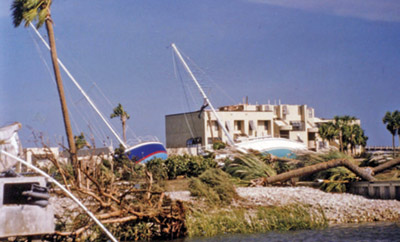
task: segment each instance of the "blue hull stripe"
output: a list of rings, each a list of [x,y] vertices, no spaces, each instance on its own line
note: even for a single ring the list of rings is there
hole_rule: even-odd
[[[148,143],[146,144],[140,145],[130,150],[126,153],[131,160],[137,162],[137,163],[142,162],[146,162],[150,160],[155,158],[159,158],[166,159],[167,157],[167,152],[163,145],[160,143]]]

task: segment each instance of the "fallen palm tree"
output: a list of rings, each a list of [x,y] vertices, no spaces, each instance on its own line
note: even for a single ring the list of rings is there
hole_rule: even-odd
[[[373,168],[372,169],[373,174],[376,174],[393,167],[397,165],[400,165],[400,158],[396,158],[398,159],[394,159],[390,161],[384,163],[380,165]]]
[[[268,177],[259,178],[252,181],[252,185],[264,185],[271,184],[279,182],[284,182],[292,178],[306,176],[313,174],[317,172],[336,167],[340,166],[344,166],[361,178],[368,181],[375,181],[376,179],[371,175],[372,171],[368,168],[364,169],[359,167],[355,165],[347,159],[343,158],[341,159],[337,159],[328,161],[297,169],[282,173],[274,176]]]

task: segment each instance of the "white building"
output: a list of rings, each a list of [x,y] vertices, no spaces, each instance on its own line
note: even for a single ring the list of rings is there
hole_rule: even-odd
[[[216,113],[222,121],[231,136],[237,142],[244,138],[271,137],[285,138],[304,143],[311,150],[318,150],[324,147],[324,144],[318,135],[318,128],[321,123],[330,121],[318,118],[314,116],[314,109],[305,105],[273,105],[265,104],[259,105],[243,104],[220,107]],[[166,115],[166,146],[170,150],[193,146],[201,146],[209,149],[212,146],[213,140],[221,140],[227,143],[227,137],[222,131],[218,124],[215,116],[210,109],[200,113],[200,111],[187,113]]]

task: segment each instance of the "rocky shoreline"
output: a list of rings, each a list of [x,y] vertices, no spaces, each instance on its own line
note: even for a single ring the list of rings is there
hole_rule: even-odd
[[[307,187],[240,187],[236,189],[239,196],[244,198],[244,202],[240,202],[237,206],[244,205],[267,206],[283,206],[291,204],[302,204],[310,206],[311,209],[322,209],[330,225],[331,224],[358,223],[364,222],[385,221],[400,221],[400,201],[394,200],[386,200],[368,199],[362,196],[345,193],[330,193],[324,192],[318,189]],[[189,202],[193,202],[194,200],[188,191],[167,192],[171,198]]]

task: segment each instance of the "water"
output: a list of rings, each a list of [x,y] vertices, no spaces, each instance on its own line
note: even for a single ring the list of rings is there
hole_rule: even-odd
[[[255,234],[245,235],[241,234],[237,235],[230,235],[207,238],[195,238],[182,240],[186,242],[201,242],[205,241],[218,242],[235,242],[244,241],[248,242],[267,241],[294,241],[315,242],[319,241],[328,242],[343,242],[352,241],[367,242],[378,241],[385,242],[400,241],[400,223],[369,223],[367,224],[353,224],[332,226],[322,230],[305,230],[289,232],[273,232],[262,234]]]

